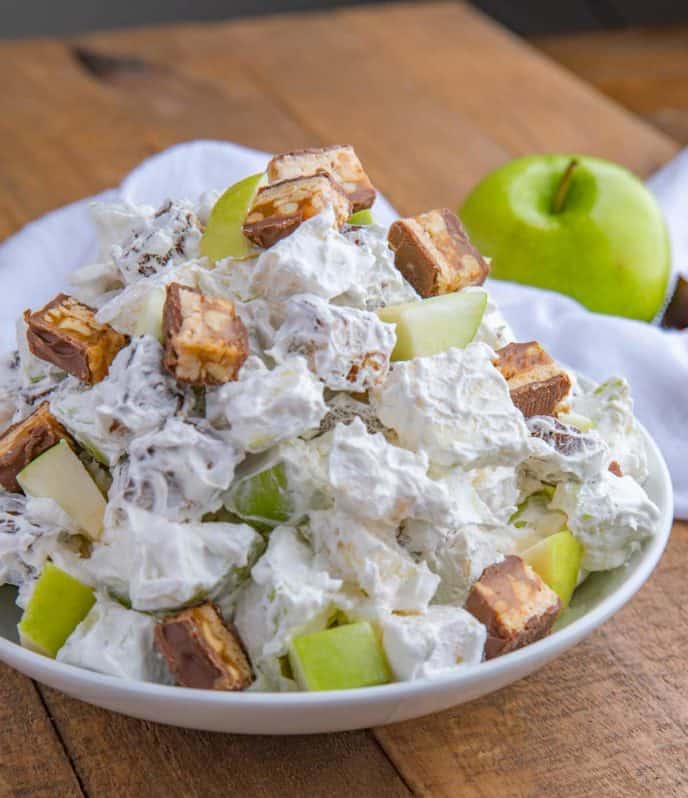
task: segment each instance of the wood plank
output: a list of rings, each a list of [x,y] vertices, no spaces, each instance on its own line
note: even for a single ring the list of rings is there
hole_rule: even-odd
[[[683,618],[682,596],[685,592],[685,562],[688,555],[688,523],[676,523],[667,553],[650,581],[624,610],[592,637],[538,673],[510,687],[472,703],[435,716],[376,730],[376,735],[415,794],[469,798],[527,798],[546,795],[550,798],[586,798],[592,794],[611,798],[632,798],[636,796],[684,796],[688,787],[688,677],[685,662],[688,634]]]
[[[0,117],[0,149],[12,157],[3,157],[0,179],[0,236],[5,236],[25,222],[49,210],[114,185],[143,158],[177,142],[200,137],[230,139],[266,149],[292,148],[314,139],[231,61],[224,60],[224,84],[155,68],[136,73],[120,73],[111,80],[101,80],[83,68],[65,43],[41,41],[6,44],[0,48],[0,67],[3,73],[3,113]],[[167,52],[169,60],[174,63],[176,51],[173,46]]]
[[[119,796],[148,796],[154,798],[224,798],[229,795],[256,798],[303,796],[329,798],[362,795],[394,798],[410,795],[390,762],[366,732],[296,737],[254,737],[184,730],[145,722],[114,714],[71,699],[45,687],[43,693],[87,794],[104,798]]]
[[[677,151],[673,142],[598,95],[564,70],[552,69],[549,62],[460,3],[340,11],[333,15],[312,15],[307,26],[292,17],[277,17],[262,21],[247,20],[207,34],[204,58],[226,46],[272,88],[296,115],[327,140],[352,140],[382,189],[392,195],[403,212],[435,205],[456,203],[485,172],[510,157],[538,150],[577,150],[613,158],[646,175]],[[294,60],[293,52],[307,54]]]
[[[688,26],[684,26],[615,31],[576,35],[540,37],[532,40],[543,52],[580,76],[602,92],[641,116],[683,144],[688,142]]]
[[[0,662],[0,723],[2,742],[0,746],[0,797],[5,798],[27,796],[34,798],[82,798],[83,794],[77,779],[34,684],[27,678]]]

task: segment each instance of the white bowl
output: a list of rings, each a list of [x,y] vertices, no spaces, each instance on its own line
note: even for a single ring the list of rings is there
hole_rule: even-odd
[[[671,481],[662,456],[649,435],[645,433],[650,471],[647,490],[661,512],[655,535],[622,569],[592,575],[577,592],[570,608],[549,637],[525,648],[476,666],[462,668],[447,676],[355,690],[314,693],[226,693],[165,686],[125,680],[99,674],[57,662],[22,648],[17,642],[16,626],[20,613],[14,602],[14,588],[0,588],[0,659],[28,676],[77,698],[108,709],[144,719],[185,727],[236,733],[271,734],[293,734],[340,731],[388,724],[439,711],[471,700],[501,688],[533,672],[583,639],[621,608],[639,589],[654,569],[666,545],[672,526],[673,502]]]

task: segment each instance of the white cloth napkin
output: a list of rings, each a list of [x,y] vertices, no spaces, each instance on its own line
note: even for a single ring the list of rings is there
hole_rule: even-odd
[[[674,481],[676,516],[688,518],[688,465],[683,454],[688,451],[688,414],[685,397],[688,380],[688,333],[667,331],[645,323],[591,313],[573,300],[553,292],[490,280],[489,289],[519,339],[540,341],[552,355],[581,373],[599,381],[611,375],[625,376],[631,384],[638,416],[662,449]],[[209,189],[222,189],[243,177],[264,169],[268,154],[225,142],[197,141],[178,145],[144,161],[124,179],[120,187],[56,210],[31,223],[0,245],[0,275],[3,283],[0,304],[0,350],[14,347],[15,320],[26,307],[38,307],[64,288],[68,272],[96,256],[95,234],[89,219],[88,204],[95,199],[127,199],[156,206],[168,197],[195,198]],[[675,266],[688,266],[688,149],[652,177],[648,184],[658,198],[669,224]],[[388,224],[396,217],[393,207],[381,196],[373,211],[380,222]]]

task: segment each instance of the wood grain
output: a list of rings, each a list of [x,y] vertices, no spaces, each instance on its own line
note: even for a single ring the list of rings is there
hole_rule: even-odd
[[[39,693],[32,682],[0,662],[0,796],[30,796],[34,798],[82,798],[84,794],[81,789],[61,742],[47,714]]]
[[[53,690],[42,688],[45,700],[63,738],[86,793],[91,796],[125,796],[155,798],[226,798],[230,796],[249,796],[253,798],[283,798],[287,796],[314,796],[320,798],[355,796],[378,796],[384,798],[407,796],[409,792],[382,751],[366,732],[296,737],[253,737],[186,730],[141,721],[114,714],[71,699]]]
[[[643,29],[536,38],[535,42],[543,51],[577,74],[611,98],[637,113],[684,145],[688,140],[688,25],[649,29]]]
[[[584,151],[616,158],[643,175],[675,153],[676,143],[601,97],[576,78],[458,3],[382,8],[245,21],[222,25],[189,25],[90,35],[73,42],[35,41],[0,45],[3,88],[0,121],[0,237],[53,207],[116,184],[140,159],[175,142],[196,137],[227,138],[272,151],[339,140],[354,142],[375,181],[404,212],[456,202],[484,172],[514,155],[544,149]],[[79,780],[89,796],[190,796],[389,795],[418,794],[504,797],[608,795],[679,795],[685,784],[685,733],[688,725],[679,600],[688,533],[682,524],[659,571],[637,600],[587,643],[533,677],[488,698],[438,716],[376,731],[378,741],[366,732],[307,738],[250,738],[185,731],[117,716],[40,688],[53,721],[43,712],[38,693],[29,681],[9,671],[0,693],[0,718],[13,740],[0,754],[18,773],[0,784],[11,795],[80,795]],[[63,751],[71,757],[78,780],[69,771]]]

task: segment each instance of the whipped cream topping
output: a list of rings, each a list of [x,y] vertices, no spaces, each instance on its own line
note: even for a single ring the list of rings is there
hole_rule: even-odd
[[[283,362],[294,354],[306,356],[310,367],[328,388],[337,391],[363,392],[383,382],[388,372],[390,357],[396,341],[393,325],[382,323],[376,314],[345,307],[337,307],[314,295],[298,295],[286,302],[284,321],[277,332],[272,347],[268,353],[278,362]]]
[[[465,468],[517,464],[527,456],[529,434],[522,415],[511,400],[506,382],[491,362],[495,354],[484,343],[468,344],[464,350],[453,348],[441,354],[395,363],[387,380],[382,387],[371,392],[373,406],[382,422],[396,431],[402,445],[414,451],[425,451],[433,463],[442,466],[460,465]]]
[[[486,628],[462,607],[434,605],[421,614],[401,615],[392,614],[383,619],[381,623],[383,646],[394,675],[398,680],[411,680],[427,677],[436,677],[454,669],[458,666],[478,664],[482,659],[486,635]]]
[[[582,416],[591,422],[594,429],[608,445],[613,459],[619,463],[623,474],[631,476],[642,485],[648,477],[647,455],[643,438],[638,423],[633,414],[633,403],[627,381],[621,378],[612,378],[590,390],[574,394],[569,401],[571,411]]]
[[[111,256],[125,283],[132,283],[155,274],[167,266],[174,266],[199,256],[201,235],[200,222],[190,202],[168,200],[158,210],[151,214],[142,214],[123,243],[114,244],[111,249]]]
[[[189,392],[179,386],[174,379],[162,370],[162,349],[159,343],[148,335],[135,339],[117,354],[110,368],[108,376],[93,387],[85,389],[76,378],[70,377],[63,381],[53,395],[50,403],[51,411],[99,461],[112,465],[119,459],[135,436],[156,429],[168,417],[180,412],[191,399]]]
[[[318,427],[327,410],[323,397],[323,385],[309,370],[306,360],[301,356],[293,356],[270,371],[259,358],[249,357],[242,368],[237,381],[227,383],[219,388],[206,391],[207,416],[211,422],[223,422],[229,425],[232,440],[241,448],[249,452],[261,452],[283,441],[303,434]]]
[[[73,567],[81,541],[75,523],[52,499],[27,497],[22,494],[0,492],[0,584],[11,584],[21,588],[19,605],[23,607],[28,599],[33,585],[46,561],[50,559],[62,569],[74,573]]]
[[[426,454],[418,454],[389,444],[381,433],[369,434],[361,418],[355,418],[350,425],[338,424],[334,429],[329,462],[329,480],[337,507],[358,518],[383,521],[389,524],[399,524],[404,518],[413,517],[439,520],[449,513],[451,501],[446,485],[427,477],[428,461]]]
[[[334,299],[334,303],[370,310],[420,299],[416,291],[405,279],[394,263],[394,255],[387,242],[387,228],[374,224],[369,226],[349,228],[343,232],[343,237],[354,244],[373,260],[366,260],[370,267],[362,270],[361,281],[352,285],[342,294]]]
[[[99,596],[88,614],[72,633],[57,654],[58,661],[110,675],[143,681],[162,682],[171,681],[164,662],[153,645],[153,638],[156,621],[155,617],[130,610],[104,596]]]
[[[531,454],[523,466],[541,481],[553,484],[568,480],[581,481],[597,479],[603,471],[608,469],[611,459],[609,448],[600,435],[594,431],[583,433],[574,426],[562,424],[552,417],[546,416],[538,416],[528,419],[527,425],[532,436],[531,443]]]
[[[610,472],[604,472],[598,480],[579,483],[570,482],[558,484],[550,505],[551,509],[559,510],[567,515],[569,528],[584,546],[582,567],[588,571],[608,570],[623,565],[638,548],[641,542],[653,535],[659,516],[659,510],[649,498],[642,487],[630,476],[618,477]]]
[[[334,576],[359,591],[378,608],[402,611],[419,611],[425,609],[435,593],[439,580],[428,568],[424,562],[416,563],[397,542],[395,528],[388,525],[371,522],[364,524],[339,510],[311,512],[308,533],[319,561]]]
[[[508,528],[469,523],[457,528],[442,527],[422,521],[410,520],[404,523],[401,542],[417,561],[424,563],[439,579],[438,587],[434,598],[436,602],[462,606],[472,586],[486,567],[501,560],[505,554],[513,552],[515,545]]]
[[[208,596],[221,589],[226,593],[234,590],[241,581],[243,569],[251,564],[259,549],[260,537],[249,525],[219,522],[178,523],[129,504],[126,508],[126,518],[119,526],[107,528],[100,543],[94,545],[91,557],[83,562],[83,568],[89,575],[92,583],[106,587],[115,595],[129,601],[134,609],[146,611],[172,609]]]
[[[222,506],[223,495],[232,482],[235,467],[243,458],[243,454],[230,443],[228,431],[215,430],[202,419],[190,421],[172,417],[167,419],[161,428],[138,436],[133,439],[127,450],[128,459],[115,468],[108,498],[108,515],[111,523],[116,523],[122,506],[132,504],[172,520],[200,521],[205,514],[214,512]]]

